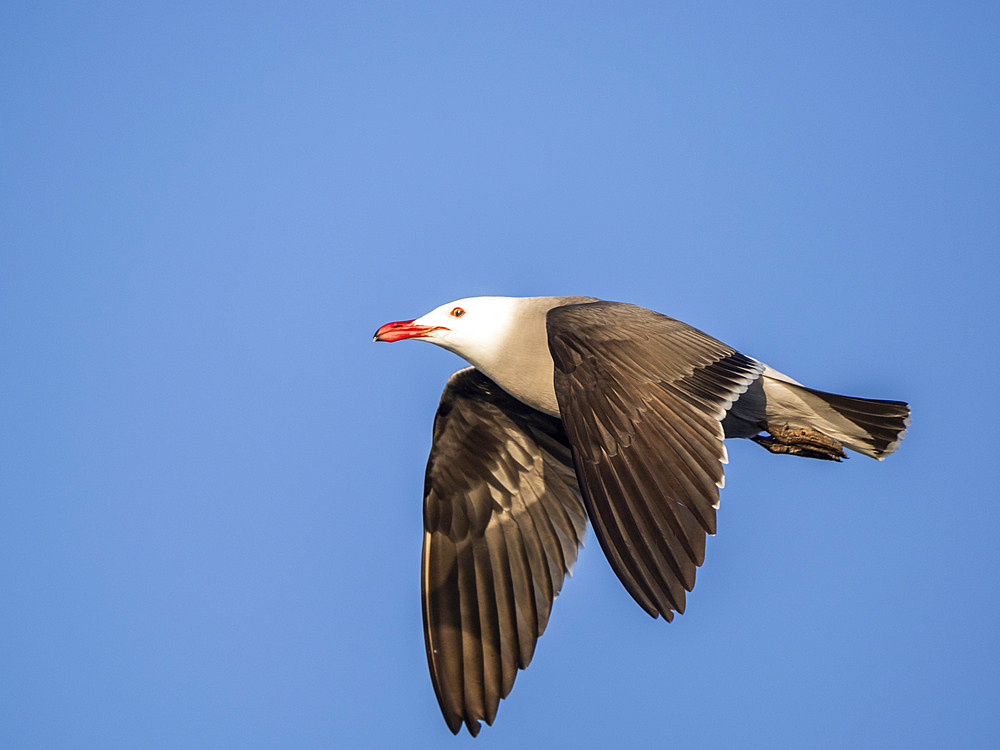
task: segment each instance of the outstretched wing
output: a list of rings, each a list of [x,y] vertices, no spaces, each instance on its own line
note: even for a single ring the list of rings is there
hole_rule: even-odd
[[[608,301],[553,308],[547,315],[548,342],[555,364],[554,386],[588,513],[604,552],[623,585],[646,612],[672,620],[672,611],[684,611],[685,595],[694,585],[696,568],[703,562],[706,533],[713,535],[726,455],[721,422],[730,406],[762,372],[763,365],[682,322],[636,306]]]
[[[473,367],[456,372],[448,381],[435,419],[433,441],[425,478],[422,596],[425,642],[432,681],[445,721],[455,734],[464,722],[472,735],[478,734],[481,719],[492,725],[500,700],[509,694],[517,672],[529,664],[538,638],[545,629],[554,600],[573,565],[586,530],[586,517],[572,465],[570,450],[561,422],[518,402]]]

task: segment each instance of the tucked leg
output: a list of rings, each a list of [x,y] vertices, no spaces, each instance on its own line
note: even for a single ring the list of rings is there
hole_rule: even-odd
[[[802,428],[794,428],[784,425],[768,424],[766,428],[770,435],[757,435],[749,438],[773,453],[794,455],[825,460],[839,461],[846,457],[842,444],[817,430]]]

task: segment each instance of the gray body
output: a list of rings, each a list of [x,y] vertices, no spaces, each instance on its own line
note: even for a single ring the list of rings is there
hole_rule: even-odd
[[[652,316],[671,321],[678,327],[694,332],[702,341],[715,340],[687,325],[645,309],[621,303],[606,302],[589,297],[538,297],[521,299],[510,335],[496,345],[501,356],[486,363],[470,362],[521,402],[552,416],[561,416],[554,384],[554,368],[549,344],[548,311],[570,305],[591,304],[623,324],[633,321],[641,326]],[[775,369],[761,363],[761,373],[733,405],[723,423],[726,438],[747,438],[757,435],[769,424],[779,424],[793,428],[818,430],[854,450],[880,460],[897,448],[903,434],[883,445],[873,444],[866,426],[853,422],[835,409],[824,397],[829,395],[809,389]],[[658,343],[651,339],[647,345],[652,352]],[[595,349],[601,341],[595,337]]]

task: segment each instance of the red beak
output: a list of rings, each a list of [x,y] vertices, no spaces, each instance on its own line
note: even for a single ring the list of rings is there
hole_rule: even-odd
[[[420,338],[432,331],[441,329],[441,326],[433,326],[415,325],[413,320],[407,321],[390,322],[380,327],[374,335],[373,341],[392,342],[409,338]]]

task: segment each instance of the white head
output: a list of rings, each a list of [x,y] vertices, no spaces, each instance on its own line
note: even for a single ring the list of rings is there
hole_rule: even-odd
[[[490,370],[503,349],[507,337],[511,332],[523,299],[510,297],[476,297],[462,299],[445,304],[414,320],[388,323],[379,328],[373,340],[390,342],[406,339],[414,339],[428,341],[457,354],[482,370]]]
[[[476,297],[463,299],[443,305],[415,320],[389,323],[378,329],[373,340],[390,342],[410,338],[428,341],[458,354],[513,396],[532,407],[555,416],[560,413],[553,385],[553,364],[548,345],[547,326],[547,312],[557,306],[597,301],[590,297]]]

